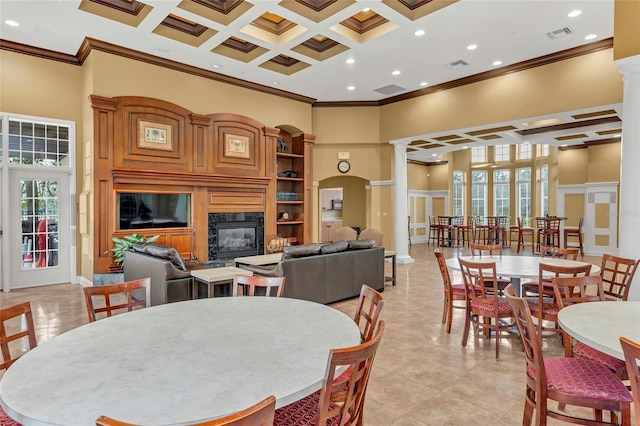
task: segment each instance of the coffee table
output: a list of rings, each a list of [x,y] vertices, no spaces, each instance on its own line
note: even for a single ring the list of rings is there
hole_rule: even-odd
[[[280,262],[283,253],[279,252],[280,253],[275,253],[263,255],[250,256],[235,258],[234,260],[237,268],[242,265],[259,266],[263,266],[274,265]]]
[[[269,297],[219,297],[165,304],[125,313],[93,322],[62,334],[29,351],[8,369],[0,380],[0,406],[15,420],[25,425],[53,425],[64,426],[93,425],[98,416],[103,415],[139,425],[186,425],[213,419],[241,410],[273,393],[279,408],[321,389],[330,350],[360,344],[360,332],[352,318],[329,306],[297,299]]]
[[[235,267],[222,267],[220,268],[213,268],[194,270],[191,271],[191,275],[195,278],[193,285],[193,297],[197,299],[198,291],[198,284],[201,283],[207,284],[208,288],[207,291],[208,297],[214,297],[214,286],[220,284],[227,284],[233,281],[235,275],[253,276],[252,272],[247,270]]]

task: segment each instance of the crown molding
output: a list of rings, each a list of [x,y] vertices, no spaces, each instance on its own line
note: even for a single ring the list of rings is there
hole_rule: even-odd
[[[62,53],[50,50],[27,45],[11,41],[0,39],[0,50],[4,50],[27,55],[49,60],[80,66],[82,63],[76,56]]]

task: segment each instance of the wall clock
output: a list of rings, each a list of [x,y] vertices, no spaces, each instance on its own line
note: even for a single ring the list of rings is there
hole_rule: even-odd
[[[339,160],[337,167],[339,172],[344,173],[348,172],[350,169],[350,164],[349,162],[345,160],[341,160],[340,162]]]

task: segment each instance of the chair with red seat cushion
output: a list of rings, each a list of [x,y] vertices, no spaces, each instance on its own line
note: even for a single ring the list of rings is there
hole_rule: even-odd
[[[517,253],[520,253],[521,247],[524,251],[525,247],[524,237],[529,236],[531,240],[531,251],[534,252],[534,248],[535,240],[534,236],[535,232],[535,229],[531,227],[526,227],[522,225],[522,221],[520,217],[517,218],[518,238],[518,242]]]
[[[19,304],[0,309],[0,351],[2,354],[2,361],[0,364],[0,370],[4,370],[8,368],[22,356],[24,352],[18,352],[15,347],[11,351],[10,342],[16,342],[25,337],[28,341],[28,350],[32,349],[37,346],[37,342],[35,334],[35,329],[30,302],[24,302]],[[0,406],[0,425],[5,426],[20,426],[20,424],[11,419]],[[13,331],[14,323],[8,324],[9,320],[19,319],[20,331]],[[24,323],[25,330],[21,330]]]
[[[579,249],[575,248],[563,248],[540,245],[540,253],[541,257],[547,257],[560,258],[570,260],[577,260],[577,256],[579,253]],[[537,295],[540,281],[536,280],[537,281],[528,281],[522,284],[521,290],[521,295]],[[551,289],[552,289],[550,280],[545,280],[546,285]]]
[[[443,281],[444,297],[442,319],[443,325],[446,321],[446,331],[448,335],[451,330],[453,308],[460,309],[466,309],[466,305],[456,305],[452,302],[456,300],[465,301],[465,288],[464,284],[453,284],[445,261],[444,255],[441,250],[436,249],[434,253],[436,257]]]
[[[623,425],[631,425],[631,395],[619,378],[606,368],[592,361],[579,358],[569,358],[561,357],[544,359],[540,339],[541,330],[537,327],[530,310],[529,305],[524,298],[514,296],[508,290],[505,297],[512,308],[525,350],[526,360],[526,395],[522,425],[531,425],[535,409],[535,425],[546,425],[548,417],[575,424],[604,425],[616,424],[619,415]],[[557,401],[561,407],[567,405],[594,409],[594,420],[575,417],[565,412],[553,411],[548,408],[548,400]],[[603,411],[611,411],[612,422],[603,421]]]
[[[359,345],[351,347],[331,350],[322,389],[298,401],[276,410],[274,425],[290,426],[363,425],[363,409],[366,390],[376,352],[385,328],[383,319],[381,320],[376,333],[372,339]],[[346,383],[334,381],[338,368],[349,365],[353,372]]]
[[[574,277],[552,277],[552,283],[553,289],[556,300],[560,309],[562,309],[573,304],[590,302],[595,301],[605,301],[602,279],[598,274],[594,276]],[[564,348],[566,357],[576,356],[594,361],[604,366],[613,372],[622,379],[627,379],[626,368],[624,361],[604,353],[581,342],[576,342],[572,344],[572,340],[568,333],[562,331]]]
[[[640,342],[635,342],[625,337],[620,337],[619,339],[622,347],[626,365],[635,408],[635,419],[636,425],[640,425],[640,368],[637,366],[640,365]]]
[[[619,300],[626,301],[628,298],[630,286],[636,271],[639,261],[633,259],[620,257],[604,253],[601,265],[601,275],[603,282],[605,297],[610,300]]]
[[[458,257],[465,285],[466,307],[465,323],[462,340],[462,346],[466,347],[471,322],[483,331],[486,338],[490,338],[493,330],[496,340],[496,348],[495,355],[498,360],[499,355],[501,332],[511,329],[515,324],[509,319],[513,317],[513,313],[505,298],[501,296],[497,285],[496,268],[495,262],[470,262]]]
[[[581,256],[584,257],[583,242],[583,226],[584,218],[581,217],[579,220],[579,224],[578,227],[564,227],[563,233],[564,237],[564,248],[568,248],[568,239],[573,237],[578,238],[578,243],[577,248],[579,248]]]
[[[384,306],[385,302],[383,295],[371,287],[363,283],[361,290],[354,317],[354,321],[358,326],[361,331],[361,341],[362,343],[370,340],[373,336],[378,324],[380,314]]]

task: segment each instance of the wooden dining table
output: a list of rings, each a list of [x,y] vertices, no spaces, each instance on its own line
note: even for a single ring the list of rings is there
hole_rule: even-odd
[[[203,299],[161,305],[125,313],[93,322],[62,334],[32,349],[11,366],[0,380],[0,404],[10,417],[25,425],[92,425],[101,414],[135,424],[185,425],[221,417],[248,407],[272,394],[277,398],[277,407],[285,406],[321,388],[331,348],[351,347],[360,343],[360,331],[351,317],[329,306],[292,298],[254,297],[228,297]]]
[[[542,263],[557,266],[581,266],[587,264],[591,265],[590,275],[595,275],[599,274],[601,270],[600,266],[584,262],[556,258],[537,256],[486,255],[481,256],[460,256],[464,260],[473,262],[488,263],[495,262],[497,275],[501,277],[506,277],[510,278],[515,290],[519,296],[521,292],[521,278],[527,278],[535,280],[539,277],[539,265]],[[454,270],[460,270],[460,266],[457,256],[446,260],[447,266]]]
[[[625,359],[618,337],[626,337],[636,342],[640,342],[640,301],[599,301],[597,302],[579,303],[568,306],[560,310],[558,314],[558,322],[561,328],[574,338],[600,351],[619,359]]]

